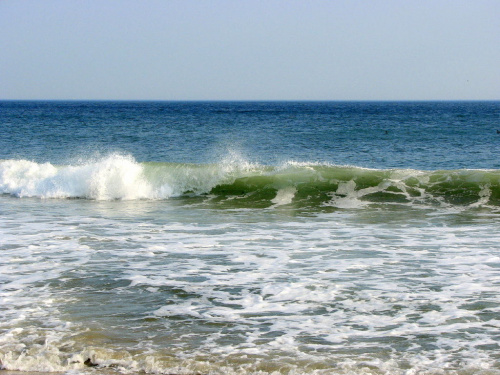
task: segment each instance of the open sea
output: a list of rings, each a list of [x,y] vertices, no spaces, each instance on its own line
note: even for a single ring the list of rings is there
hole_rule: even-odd
[[[500,102],[32,102],[0,101],[0,367],[6,375],[14,371],[76,374],[287,374],[500,375]]]

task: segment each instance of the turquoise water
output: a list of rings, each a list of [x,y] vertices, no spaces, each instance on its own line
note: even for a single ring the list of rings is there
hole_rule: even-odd
[[[0,259],[0,362],[4,370],[61,372],[75,374],[99,373],[322,374],[500,374],[500,173],[498,163],[500,104],[496,102],[390,103],[194,103],[0,102]]]

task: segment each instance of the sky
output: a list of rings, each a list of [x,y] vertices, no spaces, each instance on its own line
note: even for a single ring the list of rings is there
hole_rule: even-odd
[[[197,0],[0,0],[0,99],[71,100],[500,100],[500,0],[490,0]]]

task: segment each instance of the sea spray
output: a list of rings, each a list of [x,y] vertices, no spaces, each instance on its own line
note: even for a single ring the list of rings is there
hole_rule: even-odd
[[[49,163],[41,164],[24,160],[5,160],[0,162],[0,193],[18,197],[59,198],[78,198],[96,200],[111,200],[168,199],[174,197],[204,197],[224,206],[230,201],[239,201],[238,206],[265,207],[293,204],[302,207],[329,207],[347,208],[362,207],[368,204],[403,204],[417,206],[497,207],[500,203],[500,170],[452,170],[428,171],[393,169],[369,169],[352,166],[340,166],[327,164],[287,162],[277,166],[265,166],[248,162],[241,158],[232,156],[216,164],[196,164],[153,162],[138,163],[129,155],[113,154],[100,159],[77,165],[56,166]]]
[[[96,161],[91,161],[81,165],[55,166],[49,163],[40,164],[24,160],[8,160],[0,162],[0,191],[4,194],[8,194],[19,197],[60,198],[82,198],[100,200],[106,200],[121,199],[125,200],[151,198],[151,186],[143,177],[143,166],[136,162],[132,157],[114,154]]]

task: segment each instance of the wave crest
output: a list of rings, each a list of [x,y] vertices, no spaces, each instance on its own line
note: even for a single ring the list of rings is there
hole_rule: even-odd
[[[0,193],[20,197],[59,198],[77,198],[101,200],[167,199],[173,197],[205,197],[215,204],[224,204],[230,201],[232,205],[250,207],[266,207],[292,204],[302,206],[352,208],[363,207],[368,204],[407,204],[474,207],[490,205],[500,206],[500,170],[457,170],[427,171],[395,169],[391,170],[381,170],[323,164],[287,162],[279,166],[265,166],[249,163],[240,158],[232,156],[219,164],[192,164],[151,162],[139,163],[130,156],[110,155],[104,158],[77,165],[56,166],[49,163],[37,163],[25,160],[0,160]]]
[[[151,198],[152,188],[150,184],[144,177],[142,166],[130,157],[119,155],[112,155],[97,161],[75,166],[55,166],[49,163],[40,164],[25,160],[8,160],[0,162],[0,191],[4,194],[8,194],[19,197],[62,198],[83,198],[99,200],[126,199],[136,199]]]

